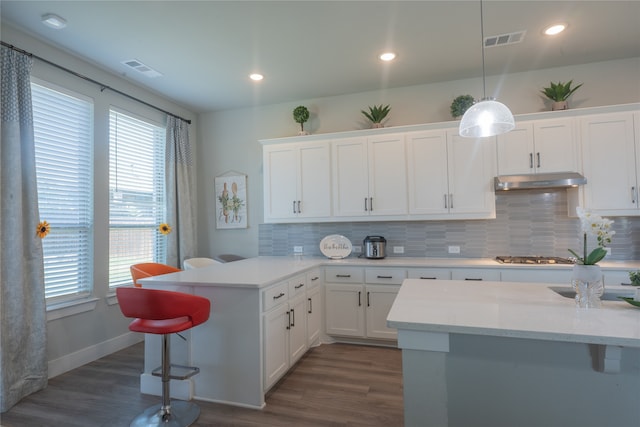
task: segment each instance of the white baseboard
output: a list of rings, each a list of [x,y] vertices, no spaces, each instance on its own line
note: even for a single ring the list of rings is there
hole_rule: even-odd
[[[48,362],[48,378],[52,378],[118,351],[145,340],[144,335],[139,333],[127,332],[127,333],[111,339],[91,346]]]

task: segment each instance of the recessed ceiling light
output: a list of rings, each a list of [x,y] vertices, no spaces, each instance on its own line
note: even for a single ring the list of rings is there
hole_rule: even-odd
[[[544,31],[544,34],[549,35],[555,35],[560,33],[566,29],[567,25],[562,23],[560,24],[555,24],[546,28]]]
[[[249,75],[249,78],[255,81],[259,81],[263,79],[265,77],[261,74],[255,73]]]
[[[391,61],[396,58],[396,54],[392,52],[386,52],[382,54],[378,57],[383,61]]]
[[[41,17],[42,19],[42,23],[47,26],[54,29],[62,29],[66,27],[67,21],[63,18],[57,15],[53,14],[46,14]]]

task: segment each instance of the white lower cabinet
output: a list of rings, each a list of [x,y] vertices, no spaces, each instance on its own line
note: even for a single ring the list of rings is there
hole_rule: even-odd
[[[315,269],[308,273],[307,274],[307,283],[308,287],[306,296],[307,300],[307,343],[308,347],[319,344],[322,332],[323,310],[322,276],[320,269]]]
[[[452,270],[452,274],[451,279],[454,280],[481,281],[501,281],[501,273],[499,269],[479,268],[457,268]]]
[[[386,327],[386,319],[402,282],[406,277],[406,271],[402,269],[370,268],[363,274],[362,268],[334,268],[328,267],[325,274],[326,330],[327,335],[363,338],[390,339],[397,339],[397,331]],[[335,283],[341,281],[349,283]]]
[[[264,391],[268,390],[308,349],[307,328],[307,318],[306,277],[302,275],[274,286],[263,292],[263,307],[265,311],[263,315],[264,357]]]

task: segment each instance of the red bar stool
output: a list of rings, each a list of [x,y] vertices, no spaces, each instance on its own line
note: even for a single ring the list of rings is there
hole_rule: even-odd
[[[134,286],[139,287],[143,286],[137,281],[140,279],[160,275],[181,271],[180,269],[172,266],[160,263],[141,263],[130,266],[130,270],[132,277]]]
[[[187,427],[197,420],[200,410],[198,406],[191,402],[170,399],[170,379],[186,379],[199,372],[199,368],[173,365],[174,368],[180,368],[186,372],[182,375],[171,375],[169,335],[189,329],[207,321],[210,314],[210,302],[207,298],[178,292],[132,287],[120,287],[115,290],[121,310],[125,317],[136,318],[129,325],[129,330],[137,332],[162,335],[162,366],[152,373],[162,378],[162,403],[148,408],[131,422],[131,427],[148,427],[152,426],[175,427]]]

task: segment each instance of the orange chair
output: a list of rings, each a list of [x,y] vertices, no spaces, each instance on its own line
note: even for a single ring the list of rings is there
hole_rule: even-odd
[[[133,283],[135,287],[143,287],[137,280],[144,278],[165,274],[181,271],[183,271],[175,267],[169,265],[158,263],[138,263],[140,264],[135,264],[130,267],[131,274],[133,279]]]
[[[195,422],[200,413],[199,407],[190,401],[170,400],[170,379],[186,379],[200,372],[197,367],[172,365],[188,373],[180,376],[171,374],[169,335],[189,329],[205,322],[209,319],[211,303],[209,299],[194,295],[178,292],[143,288],[127,287],[117,287],[116,292],[117,299],[123,316],[134,319],[129,326],[129,330],[137,332],[162,335],[162,367],[153,371],[153,375],[162,376],[162,403],[150,407],[132,421],[131,426],[140,427],[186,427]]]

